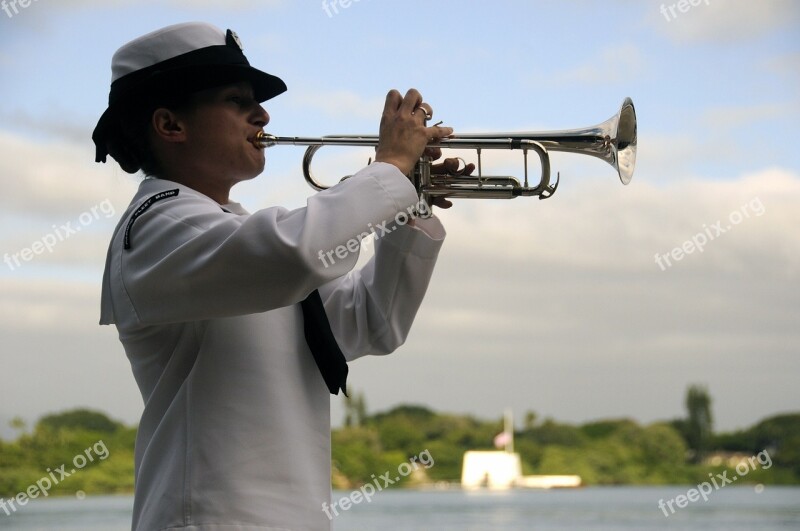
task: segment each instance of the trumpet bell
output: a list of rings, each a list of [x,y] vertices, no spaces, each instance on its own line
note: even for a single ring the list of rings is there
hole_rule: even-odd
[[[586,128],[539,132],[519,132],[483,134],[460,134],[453,137],[462,141],[477,141],[493,139],[506,139],[512,142],[534,142],[542,146],[548,152],[563,152],[587,155],[602,159],[616,169],[621,182],[626,185],[631,181],[635,167],[637,148],[637,120],[634,105],[630,97],[625,97],[618,113],[602,123]]]
[[[635,111],[631,98],[626,98],[617,117],[615,130],[611,137],[616,139],[614,143],[615,161],[612,165],[617,169],[621,182],[626,185],[631,181],[635,166],[637,151],[637,123]]]

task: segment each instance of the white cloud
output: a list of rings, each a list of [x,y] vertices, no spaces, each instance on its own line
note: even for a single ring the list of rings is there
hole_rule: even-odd
[[[792,53],[776,55],[765,59],[764,64],[766,70],[771,73],[783,77],[788,83],[792,83],[796,88],[800,83],[800,52]]]
[[[93,145],[88,141],[80,145],[62,140],[41,141],[0,130],[0,174],[6,177],[4,193],[0,197],[0,205],[6,213],[48,217],[53,223],[63,222],[78,216],[82,211],[107,199],[111,201],[119,213],[126,207],[138,182],[137,177],[125,174],[110,157],[106,165],[95,164]]]
[[[255,8],[272,7],[282,6],[286,4],[286,0],[259,0],[257,7],[251,0],[227,0],[224,4],[224,9],[251,10]],[[198,8],[220,8],[220,2],[216,0],[169,0],[165,3],[171,4],[177,7],[182,7],[195,9]],[[160,5],[165,2],[155,0],[151,0],[150,3]]]
[[[3,347],[0,351],[0,365],[5,368],[0,373],[0,422],[18,414],[29,421],[29,427],[43,414],[78,407],[100,409],[129,424],[136,423],[142,409],[142,402],[115,328],[98,326],[99,314],[100,279],[90,282],[76,282],[65,276],[52,275],[46,279],[0,277],[0,290],[3,294],[0,304],[0,334],[3,338]],[[0,437],[13,435],[0,427]]]
[[[732,229],[707,244],[707,252],[688,256],[674,268],[712,275],[718,271],[738,268],[740,261],[771,244],[770,255],[760,267],[775,268],[775,274],[785,274],[800,258],[800,251],[790,252],[792,248],[800,250],[800,233],[791,229],[800,219],[792,204],[800,200],[800,176],[787,170],[768,169],[730,181],[698,181],[680,180],[658,186],[639,179],[626,188],[602,179],[600,170],[596,177],[576,178],[563,182],[556,196],[544,202],[523,198],[510,201],[480,202],[466,206],[467,200],[460,200],[452,211],[444,214],[454,232],[448,240],[448,253],[456,253],[465,261],[487,257],[508,267],[520,263],[561,265],[587,271],[628,271],[634,274],[647,274],[658,269],[654,261],[655,252],[665,253],[720,220]],[[741,210],[745,219],[739,221],[739,213],[732,216],[738,224],[730,223],[729,216]]]
[[[800,106],[795,102],[789,103],[770,103],[742,106],[723,106],[708,108],[703,114],[703,122],[712,130],[725,130],[742,127],[795,115],[800,114]]]
[[[134,5],[138,6],[149,5],[147,4],[162,6],[165,4],[176,7],[195,8],[221,8],[220,3],[213,0],[169,0],[165,1],[153,0],[62,0],[58,2],[53,3],[51,7],[71,8],[80,7],[99,7],[106,8],[110,7],[117,8]],[[245,0],[227,0],[224,5],[224,9],[253,9],[255,4],[251,1]],[[286,0],[260,0],[257,7],[271,7],[284,5]]]
[[[204,15],[197,13],[200,9],[241,13],[266,8],[277,8],[287,5],[286,0],[262,0],[255,2],[248,0],[229,0],[223,3],[213,0],[62,0],[55,2],[33,2],[23,11],[18,8],[15,23],[20,27],[43,34],[53,31],[54,25],[58,24],[63,11],[88,10],[96,10],[123,9],[131,7],[140,7],[173,8],[184,9],[191,13],[191,19],[201,20]],[[0,55],[0,66],[5,62],[4,57]]]
[[[582,85],[605,85],[628,84],[633,80],[639,78],[646,67],[646,63],[640,49],[632,44],[619,45],[607,47],[594,56],[588,58],[585,63],[563,71],[553,73],[545,82],[558,86],[573,84]]]
[[[772,32],[789,28],[800,21],[800,4],[792,0],[764,0],[757,2],[746,0],[709,1],[704,0],[695,6],[691,6],[685,13],[677,9],[677,2],[673,1],[652,4],[652,9],[648,17],[650,24],[673,40],[680,42],[700,42],[704,41],[729,42],[754,38]],[[668,12],[667,16],[660,12],[661,5]],[[671,13],[670,6],[674,6]]]
[[[374,120],[382,114],[385,98],[365,98],[355,92],[347,90],[325,91],[298,90],[287,93],[287,99],[292,106],[304,109],[315,109],[323,112],[326,116],[334,118],[346,118],[350,119],[359,118]]]
[[[0,124],[13,124],[14,131],[25,132],[36,137],[41,140],[59,140],[70,144],[88,146],[92,145],[91,136],[93,128],[78,124],[86,123],[85,117],[79,117],[59,104],[52,106],[44,112],[33,114],[25,111],[18,107],[12,110],[0,109]],[[59,117],[55,121],[53,117]],[[0,135],[4,131],[0,130]]]
[[[43,141],[27,138],[0,130],[0,173],[5,179],[4,193],[0,197],[0,217],[4,220],[0,229],[0,253],[4,261],[1,269],[14,277],[61,274],[83,274],[101,269],[110,236],[119,218],[135,192],[139,179],[122,172],[111,158],[106,166],[94,163],[91,146],[83,146],[61,140]]]
[[[30,278],[17,278],[6,276],[0,278],[0,286],[4,295],[0,303],[0,321],[5,326],[20,332],[24,330],[32,331],[43,330],[64,332],[95,325],[99,319],[99,305],[100,281],[88,284],[63,278],[40,279]]]

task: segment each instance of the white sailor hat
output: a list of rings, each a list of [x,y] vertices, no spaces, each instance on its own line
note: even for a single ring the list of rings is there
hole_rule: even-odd
[[[252,83],[256,99],[262,102],[286,91],[286,84],[279,78],[251,67],[243,52],[241,41],[232,30],[224,31],[208,23],[193,22],[168,26],[138,38],[122,46],[112,57],[112,76],[108,107],[101,117],[92,135],[96,148],[96,162],[105,162],[108,154],[107,144],[119,134],[120,112],[127,107],[148,102],[157,102],[159,98],[181,96],[209,88],[245,80]]]

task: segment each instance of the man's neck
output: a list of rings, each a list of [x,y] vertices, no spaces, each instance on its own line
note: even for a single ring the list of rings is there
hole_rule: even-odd
[[[229,204],[229,193],[234,183],[208,177],[205,178],[194,175],[190,177],[180,174],[171,174],[163,178],[176,182],[193,189],[207,196],[221,205]]]

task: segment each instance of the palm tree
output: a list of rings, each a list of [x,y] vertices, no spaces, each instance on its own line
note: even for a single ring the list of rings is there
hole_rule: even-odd
[[[686,400],[686,406],[688,413],[686,432],[688,446],[693,450],[693,456],[692,461],[699,464],[708,450],[712,434],[712,428],[711,399],[707,389],[703,386],[697,385],[690,385],[687,391]]]

